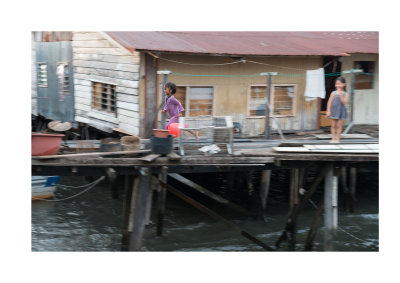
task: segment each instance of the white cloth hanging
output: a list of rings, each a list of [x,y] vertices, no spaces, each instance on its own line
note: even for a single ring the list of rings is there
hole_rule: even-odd
[[[324,68],[318,68],[320,69],[312,70],[307,70],[306,73],[306,84],[304,96],[305,96],[306,101],[310,101],[315,99],[319,97],[323,99],[324,99],[326,94],[325,89],[325,79]]]

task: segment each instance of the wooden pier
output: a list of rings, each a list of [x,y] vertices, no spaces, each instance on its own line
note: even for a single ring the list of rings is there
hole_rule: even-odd
[[[378,168],[379,159],[378,140],[373,138],[367,139],[348,139],[336,146],[324,141],[312,139],[272,140],[247,139],[235,141],[233,154],[229,154],[225,151],[208,156],[198,150],[199,145],[195,142],[185,145],[185,156],[177,156],[178,150],[175,146],[174,153],[164,156],[157,155],[148,150],[114,152],[110,153],[98,153],[62,154],[55,156],[32,157],[32,175],[91,176],[118,176],[124,179],[123,237],[121,250],[130,251],[140,251],[145,227],[149,220],[153,194],[157,194],[157,235],[162,235],[166,196],[167,191],[173,194],[214,218],[225,223],[240,234],[257,244],[262,248],[269,251],[279,250],[282,242],[287,242],[287,250],[295,250],[296,238],[296,221],[304,206],[322,182],[324,182],[324,201],[320,204],[307,239],[306,250],[312,250],[312,244],[322,212],[324,212],[324,247],[327,252],[334,249],[333,242],[337,226],[338,204],[338,182],[342,183],[347,199],[346,204],[351,212],[354,204],[357,168],[368,167]],[[180,175],[186,173],[236,172],[236,175],[241,174],[245,177],[248,172],[261,171],[261,177],[258,197],[260,205],[259,212],[265,212],[272,170],[290,170],[290,202],[287,222],[282,225],[283,231],[281,236],[277,239],[275,247],[271,247],[208,208],[182,193],[167,182],[167,176],[188,186],[224,205],[241,213],[250,215],[254,213],[216,194]],[[310,187],[304,189],[303,182],[306,168],[317,166],[321,170]]]

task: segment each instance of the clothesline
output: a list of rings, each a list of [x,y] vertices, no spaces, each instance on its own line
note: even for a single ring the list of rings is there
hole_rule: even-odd
[[[248,77],[265,77],[259,73],[252,74],[246,75],[222,75],[202,74],[192,74],[180,73],[172,72],[171,75],[183,76],[202,77],[229,77],[233,78]],[[277,73],[278,76],[284,76],[299,77],[306,76],[306,74],[291,74]],[[333,73],[328,73],[324,75],[327,77],[333,77],[342,75],[342,72],[335,72]],[[371,76],[378,75],[375,73],[368,73],[362,72],[358,74],[369,75],[373,75]]]
[[[151,52],[147,52],[147,53],[155,58],[162,60],[180,64],[182,64],[194,66],[220,66],[236,64],[240,63],[244,64],[245,63],[250,63],[264,65],[269,66],[286,69],[298,70],[302,71],[306,71],[305,69],[290,67],[277,65],[249,60],[242,58],[234,62],[218,63],[192,63],[179,61],[165,58],[155,55]],[[331,60],[322,67],[324,68],[334,62],[334,60]]]

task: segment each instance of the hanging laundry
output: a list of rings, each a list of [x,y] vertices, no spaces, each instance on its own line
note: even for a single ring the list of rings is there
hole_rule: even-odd
[[[319,97],[320,98],[324,99],[326,94],[325,89],[325,76],[323,67],[315,70],[307,70],[306,73],[306,84],[304,96],[306,97],[306,101],[310,101],[315,99]]]

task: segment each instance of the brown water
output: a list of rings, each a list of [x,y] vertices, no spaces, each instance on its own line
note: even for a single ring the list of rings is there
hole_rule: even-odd
[[[121,244],[122,200],[118,199],[112,199],[108,182],[104,181],[94,188],[79,196],[66,201],[50,202],[38,201],[32,202],[32,251],[120,251]],[[146,227],[142,250],[147,251],[263,251],[262,249],[224,224],[216,221],[195,208],[168,194],[166,208],[164,227],[164,235],[160,237],[156,236],[156,212],[153,210],[150,224]],[[359,173],[358,181],[357,201],[354,214],[344,211],[339,201],[338,229],[335,237],[334,246],[335,251],[379,251],[378,177],[376,173]],[[285,224],[288,209],[287,198],[284,192],[279,193],[279,184],[271,189],[271,194],[264,217],[264,221],[260,221],[238,215],[213,203],[209,203],[220,214],[270,246],[274,246],[275,242],[281,234]],[[296,250],[302,251],[307,234],[316,210],[311,202],[305,208],[298,221],[297,241]],[[83,177],[62,177],[59,182],[66,185],[77,186],[87,183]],[[314,243],[314,250],[323,251],[323,225],[322,221]],[[56,199],[61,199],[78,193],[81,189],[62,189],[58,188],[56,192]],[[313,201],[317,202],[319,197],[317,192]],[[285,250],[284,243],[281,250]]]

